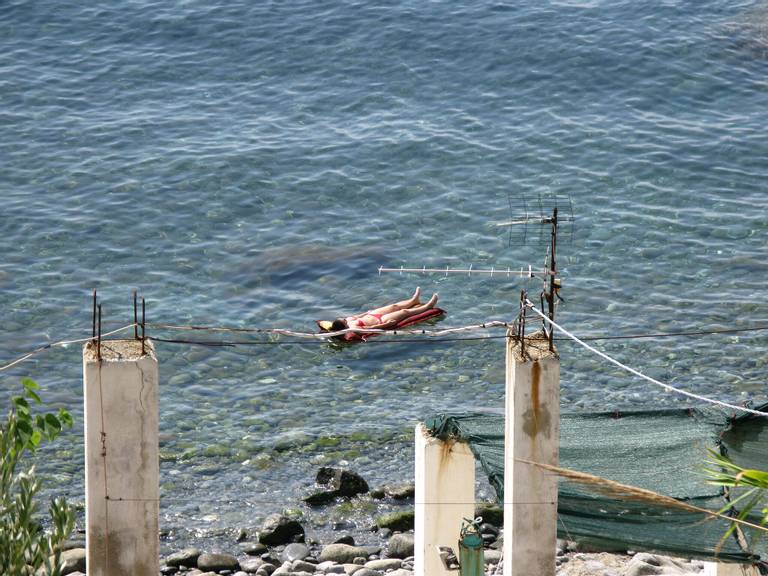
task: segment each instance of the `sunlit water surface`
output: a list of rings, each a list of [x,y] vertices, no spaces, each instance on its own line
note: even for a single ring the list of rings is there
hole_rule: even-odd
[[[538,267],[546,254],[536,226],[513,236],[492,224],[510,218],[510,205],[537,211],[538,197],[570,196],[575,223],[563,227],[558,257],[564,280],[559,319],[579,335],[611,335],[768,324],[766,258],[768,155],[768,5],[760,2],[685,1],[439,2],[135,2],[72,3],[10,1],[0,6],[0,236],[3,248],[0,263],[0,360],[10,359],[44,342],[90,334],[90,289],[99,287],[106,327],[132,321],[131,289],[146,295],[148,322],[314,329],[315,318],[328,318],[407,296],[418,283],[426,293],[437,291],[448,314],[443,327],[514,317],[522,286],[538,294],[539,283],[461,276],[376,275],[378,266]],[[266,514],[288,508],[299,510],[312,536],[328,542],[337,529],[356,530],[359,541],[378,541],[365,531],[374,505],[310,512],[300,504],[319,464],[348,464],[375,485],[412,479],[412,430],[418,419],[441,410],[501,409],[505,365],[503,339],[424,344],[373,344],[337,350],[326,345],[257,345],[226,349],[157,343],[161,377],[162,522],[164,550],[192,542],[230,549],[235,528],[257,526]],[[601,343],[600,348],[666,382],[730,402],[765,398],[766,335],[756,332],[703,338],[628,340]],[[16,392],[23,375],[40,381],[46,402],[70,409],[77,423],[40,463],[56,490],[83,501],[82,384],[80,347],[51,351],[2,374],[4,398]],[[563,409],[590,410],[690,404],[636,379],[561,341]],[[178,337],[176,332],[151,330],[153,336]]]

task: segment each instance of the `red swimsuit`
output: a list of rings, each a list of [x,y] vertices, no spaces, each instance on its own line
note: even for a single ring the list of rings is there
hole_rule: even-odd
[[[382,320],[382,315],[384,314],[379,314],[368,312],[362,315],[364,316],[369,315],[375,317],[381,324]],[[359,328],[366,328],[367,326],[362,319],[357,319],[355,322]]]

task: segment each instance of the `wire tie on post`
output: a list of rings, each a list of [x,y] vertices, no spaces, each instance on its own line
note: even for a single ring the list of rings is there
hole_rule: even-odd
[[[449,267],[447,264],[446,269],[445,276],[446,278],[448,277],[448,273]]]
[[[472,268],[473,264],[470,264],[468,271],[468,276],[471,277]]]
[[[400,274],[402,277],[403,272],[403,268],[404,268],[401,264],[400,270]]]
[[[378,275],[381,276],[382,272],[383,266],[380,266],[378,270]]]

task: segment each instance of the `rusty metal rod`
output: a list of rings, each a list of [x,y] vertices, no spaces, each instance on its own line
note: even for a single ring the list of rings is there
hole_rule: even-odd
[[[134,339],[138,341],[138,332],[137,309],[137,291],[133,289],[133,301],[134,323]]]
[[[96,332],[97,310],[97,291],[94,287],[93,291],[92,318],[92,337],[95,342],[96,336]]]
[[[141,340],[142,344],[142,355],[146,354],[145,353],[145,343],[146,339],[145,330],[145,300],[142,296],[142,318],[141,322],[142,334]]]
[[[100,362],[101,358],[101,354],[100,350],[101,340],[102,328],[101,330],[102,322],[102,306],[100,303],[98,306],[98,328],[97,351],[97,358]]]

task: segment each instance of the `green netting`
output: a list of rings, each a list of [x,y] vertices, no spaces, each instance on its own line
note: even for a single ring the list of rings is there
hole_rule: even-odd
[[[666,409],[614,413],[562,414],[561,421],[560,466],[581,471],[676,498],[706,509],[718,511],[725,503],[721,489],[705,483],[702,471],[707,449],[721,446],[735,462],[768,470],[768,423],[765,418],[753,417],[730,418],[728,414],[714,409]],[[591,543],[609,549],[658,551],[689,557],[744,562],[768,557],[765,544],[756,537],[748,549],[734,537],[728,538],[718,551],[717,546],[728,527],[727,521],[713,520],[704,515],[639,502],[608,497],[591,487],[560,480],[558,501],[558,535],[563,538]],[[424,422],[433,435],[443,438],[453,437],[468,443],[496,491],[499,500],[503,502],[504,434],[503,414],[439,414]]]

